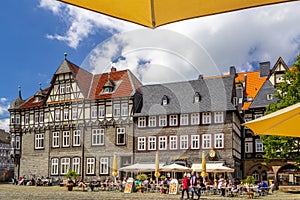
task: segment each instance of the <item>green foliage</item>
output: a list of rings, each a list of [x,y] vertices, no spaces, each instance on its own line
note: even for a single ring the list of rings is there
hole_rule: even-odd
[[[280,83],[277,88],[277,92],[274,96],[277,98],[277,102],[269,105],[266,109],[265,115],[289,106],[300,102],[300,54],[297,55],[297,61],[293,65],[294,67],[283,75],[284,82]],[[277,158],[288,160],[292,160],[300,164],[299,146],[300,142],[300,138],[287,137],[273,136],[261,136],[262,141],[263,139],[264,149],[265,155],[264,156],[267,160],[271,160]]]
[[[137,175],[137,178],[136,179],[140,181],[143,181],[149,178],[148,177],[146,174],[141,174]]]
[[[242,180],[241,181],[242,184],[254,184],[255,182],[255,178],[252,176],[247,176],[247,178]]]
[[[80,175],[78,174],[73,170],[69,170],[65,175],[66,178],[76,178]]]

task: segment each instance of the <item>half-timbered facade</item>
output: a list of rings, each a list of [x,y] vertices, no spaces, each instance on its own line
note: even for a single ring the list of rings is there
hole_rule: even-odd
[[[118,152],[118,166],[121,167],[129,164],[133,162],[132,152],[133,146],[133,142],[132,138],[133,132],[132,119],[133,99],[137,89],[141,84],[138,80],[129,70],[118,71],[113,66],[110,72],[101,74],[94,75],[87,71],[64,59],[52,78],[51,85],[45,89],[40,88],[38,92],[26,100],[23,100],[19,91],[19,98],[12,102],[9,110],[11,115],[10,127],[10,131],[14,141],[16,167],[19,176],[29,175],[59,177],[63,176],[70,169],[77,171],[82,177],[87,176],[105,176],[110,175],[111,171],[112,161],[114,152]]]

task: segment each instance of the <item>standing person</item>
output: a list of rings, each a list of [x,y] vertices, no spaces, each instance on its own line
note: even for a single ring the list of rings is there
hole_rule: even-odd
[[[194,195],[195,193],[198,197],[198,199],[200,199],[200,195],[197,188],[198,182],[197,183],[197,178],[194,170],[193,172],[192,170],[190,182],[191,188],[191,198],[192,200],[194,199]]]
[[[181,200],[185,199],[184,198],[184,193],[186,190],[187,195],[187,199],[189,199],[189,185],[190,181],[185,172],[184,177],[184,178],[182,182],[182,193]]]

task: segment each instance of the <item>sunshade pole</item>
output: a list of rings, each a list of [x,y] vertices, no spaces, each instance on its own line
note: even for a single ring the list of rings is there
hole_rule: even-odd
[[[151,14],[152,24],[152,28],[155,28],[156,27],[155,18],[154,2],[154,1],[155,0],[151,0]]]

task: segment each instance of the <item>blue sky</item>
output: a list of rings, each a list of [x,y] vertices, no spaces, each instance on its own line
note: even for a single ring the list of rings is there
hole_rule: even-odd
[[[300,49],[300,28],[299,24],[300,14],[300,2],[285,3],[195,19],[167,25],[153,30],[71,6],[52,0],[11,0],[3,1],[0,10],[0,23],[1,27],[0,38],[1,77],[0,82],[0,128],[8,130],[9,113],[7,111],[10,102],[18,96],[18,86],[21,86],[22,95],[25,100],[38,90],[40,82],[43,88],[47,87],[54,73],[64,58],[64,52],[67,52],[69,60],[93,73],[101,73],[105,71],[111,66],[112,61],[118,70],[128,68],[144,83],[163,82],[183,80],[197,78],[198,74],[214,75],[228,72],[229,66],[235,65],[239,72],[256,69],[258,62],[270,61],[272,67],[281,55],[289,66],[294,62],[296,56]]]

